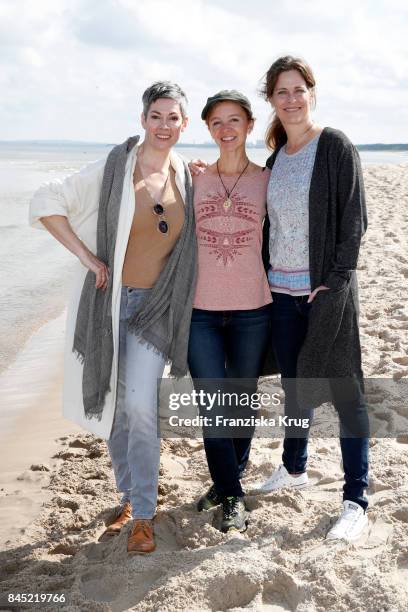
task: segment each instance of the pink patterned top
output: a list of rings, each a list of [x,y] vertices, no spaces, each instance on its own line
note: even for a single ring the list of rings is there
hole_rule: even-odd
[[[271,295],[262,260],[262,226],[266,211],[266,195],[270,172],[266,169],[247,176],[243,175],[230,196],[231,205],[225,204],[227,196],[218,176],[208,172],[194,178],[194,201],[198,247],[198,276],[194,308],[219,311],[257,309],[271,302]],[[229,191],[233,186],[238,176],[223,177],[224,185]]]

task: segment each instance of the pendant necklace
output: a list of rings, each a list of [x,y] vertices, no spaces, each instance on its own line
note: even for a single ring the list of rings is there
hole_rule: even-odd
[[[217,171],[218,175],[224,189],[227,197],[223,204],[224,211],[228,211],[232,205],[232,201],[230,197],[238,182],[248,168],[250,162],[248,158],[247,163],[244,168],[240,175],[238,177],[233,186],[230,190],[227,189],[221,177],[221,175],[219,170],[218,159],[216,163]]]
[[[157,230],[162,234],[167,234],[169,231],[169,225],[165,217],[166,211],[163,205],[163,198],[166,191],[167,185],[169,181],[170,175],[170,165],[169,167],[166,179],[160,195],[158,198],[155,198],[148,185],[143,175],[142,169],[139,160],[137,160],[135,170],[136,172],[136,167],[139,167],[140,174],[144,182],[144,185],[147,192],[154,204],[152,208],[152,212],[156,215],[158,219]]]

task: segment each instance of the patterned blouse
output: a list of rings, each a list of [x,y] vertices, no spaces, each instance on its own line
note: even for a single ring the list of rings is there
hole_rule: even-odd
[[[267,193],[267,202],[270,225],[269,251],[270,255],[270,268],[268,272],[268,278],[271,291],[290,294],[295,296],[306,295],[310,294],[309,251],[309,192],[311,179],[319,137],[319,134],[295,154],[288,155],[285,150],[285,146],[280,149],[271,172]]]
[[[270,171],[265,169],[248,176],[243,175],[230,195],[231,202],[227,202],[227,196],[219,177],[209,172],[197,176],[194,180],[194,200],[198,246],[198,276],[194,308],[219,311],[257,309],[271,302],[271,296],[262,260],[261,250],[262,244],[262,225],[266,212],[266,192]],[[232,188],[238,176],[223,177],[223,181],[228,191]]]

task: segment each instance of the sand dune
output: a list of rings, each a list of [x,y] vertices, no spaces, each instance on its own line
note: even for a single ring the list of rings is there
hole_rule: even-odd
[[[201,440],[164,440],[156,522],[157,550],[149,556],[126,556],[127,528],[120,536],[105,542],[97,542],[118,499],[104,442],[83,433],[60,437],[57,453],[49,463],[50,472],[26,468],[20,475],[19,487],[33,479],[43,479],[49,497],[36,519],[20,534],[10,540],[0,558],[0,592],[66,592],[70,601],[61,608],[68,611],[127,610],[143,611],[250,610],[311,612],[360,610],[372,612],[406,610],[408,573],[408,436],[401,435],[398,439],[372,439],[370,447],[371,461],[369,529],[357,544],[324,541],[324,536],[340,509],[342,480],[339,446],[336,439],[311,439],[308,470],[312,485],[301,491],[285,491],[262,495],[247,495],[252,518],[246,534],[223,534],[218,530],[220,509],[197,514],[193,501],[210,484]],[[408,166],[376,166],[365,168],[370,224],[360,257],[361,327],[365,374],[370,377],[390,378],[403,383],[408,374],[408,317],[407,294],[408,264]],[[255,439],[244,483],[248,490],[251,483],[268,475],[280,462],[281,440]],[[403,407],[398,410],[403,419],[408,416]]]

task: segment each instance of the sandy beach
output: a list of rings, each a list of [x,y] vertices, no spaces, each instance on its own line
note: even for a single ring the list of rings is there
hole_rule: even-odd
[[[340,510],[342,479],[338,439],[311,439],[308,468],[311,486],[303,490],[289,490],[263,495],[247,495],[251,516],[246,534],[222,534],[219,530],[220,508],[198,514],[194,502],[210,483],[201,439],[163,440],[157,517],[154,522],[158,548],[150,556],[128,556],[126,552],[127,528],[117,537],[105,542],[97,542],[118,501],[105,443],[81,431],[60,416],[64,314],[57,306],[45,325],[35,330],[12,364],[0,374],[1,421],[0,448],[0,594],[0,610],[8,610],[5,593],[65,593],[66,603],[48,608],[70,612],[97,611],[172,611],[239,610],[319,612],[329,611],[402,612],[407,609],[408,549],[408,436],[370,440],[369,529],[357,543],[325,542],[324,537]],[[364,167],[368,202],[369,226],[363,245],[359,264],[361,337],[365,376],[372,378],[388,378],[398,383],[408,376],[408,164]],[[254,439],[243,488],[270,475],[281,459],[281,440]],[[42,609],[28,605],[19,605],[18,609]]]

